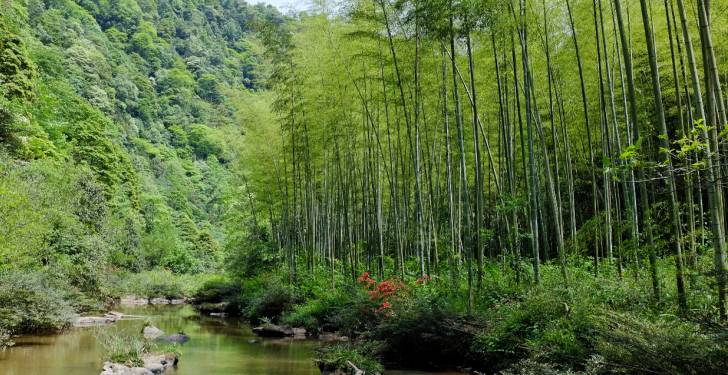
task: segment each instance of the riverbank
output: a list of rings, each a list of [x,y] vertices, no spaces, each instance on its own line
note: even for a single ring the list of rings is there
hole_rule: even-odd
[[[675,270],[669,259],[658,264],[665,298],[658,302],[651,298],[649,278],[628,269],[620,275],[616,269],[605,268],[596,276],[588,260],[570,259],[569,274],[580,283],[564,286],[559,268],[553,265],[544,265],[541,285],[531,284],[525,264],[518,280],[495,264],[486,266],[484,284],[474,298],[473,309],[469,312],[465,293],[467,280],[442,272],[440,277],[379,279],[366,272],[353,281],[335,277],[336,289],[332,288],[332,279],[322,271],[311,274],[299,269],[297,286],[291,286],[286,274],[272,271],[238,281],[220,279],[202,286],[197,300],[203,310],[217,306],[227,313],[240,315],[253,322],[270,322],[291,327],[304,327],[311,336],[335,332],[352,338],[350,342],[339,344],[317,353],[317,361],[321,367],[342,366],[351,361],[371,373],[382,368],[457,369],[482,373],[620,373],[720,373],[728,364],[728,329],[713,318],[714,312],[708,308],[711,291],[706,281],[711,264],[697,264],[691,273],[691,306],[696,306],[687,314],[679,313],[670,285]]]
[[[307,337],[320,337],[328,341],[320,350],[318,341],[307,347],[307,363],[315,372],[345,366],[350,362],[369,373],[383,369],[410,368],[427,370],[446,369],[508,374],[577,372],[588,373],[630,372],[715,373],[728,365],[727,328],[709,317],[714,313],[708,309],[693,308],[688,315],[680,315],[669,287],[672,265],[668,262],[659,263],[662,284],[667,292],[664,300],[658,303],[651,299],[649,279],[630,270],[621,275],[605,269],[596,277],[588,262],[570,261],[569,272],[581,282],[567,287],[561,283],[558,267],[545,265],[541,286],[527,283],[529,275],[524,272],[520,281],[507,277],[496,264],[486,267],[486,281],[474,301],[474,309],[468,314],[467,301],[462,298],[466,280],[453,281],[446,272],[439,276],[378,279],[372,274],[362,274],[355,280],[345,280],[337,275],[335,290],[326,274],[300,275],[306,281],[291,286],[285,273],[272,270],[241,279],[219,276],[198,276],[198,284],[162,273],[138,275],[119,285],[139,285],[145,288],[118,288],[117,295],[141,295],[151,290],[167,290],[159,299],[164,305],[121,306],[121,312],[155,313],[169,309],[180,312],[164,330],[175,333],[178,327],[205,325],[209,330],[225,330],[242,318],[255,326],[269,323],[305,329]],[[12,312],[25,327],[57,327],[63,331],[82,309],[73,310],[74,300],[63,299],[64,294],[41,283],[22,283],[15,280],[14,311],[4,307],[3,313]],[[711,265],[698,264],[690,276],[691,306],[709,306],[710,288],[700,270]],[[245,325],[247,334],[224,338],[230,342],[243,339],[274,346],[276,341],[256,339],[251,327]],[[33,342],[49,340],[48,336],[26,336],[12,338],[22,348]],[[181,296],[194,302],[197,313],[192,307],[166,304]],[[96,371],[102,368],[102,352],[89,351],[85,356],[94,358]],[[127,302],[151,301],[146,296],[129,298]],[[237,362],[231,354],[220,360]],[[120,326],[143,323],[120,322]],[[347,337],[347,341],[326,339]],[[185,354],[185,366],[192,366]],[[141,326],[130,332],[139,334]],[[73,329],[71,338],[80,333]]]
[[[140,273],[120,273],[106,272],[104,277],[96,280],[92,288],[80,289],[71,285],[64,279],[49,277],[47,272],[27,270],[22,272],[10,270],[0,271],[0,349],[13,345],[16,337],[20,335],[49,334],[63,331],[74,325],[80,316],[96,315],[108,312],[111,307],[126,298],[129,303],[129,296],[137,296],[135,303],[171,304],[186,303],[207,280],[216,277],[208,274],[188,275],[175,274],[165,270],[153,270]]]

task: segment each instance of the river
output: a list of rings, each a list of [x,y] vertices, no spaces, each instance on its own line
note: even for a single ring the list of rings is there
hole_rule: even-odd
[[[143,315],[155,326],[169,333],[184,332],[192,339],[181,348],[181,358],[177,369],[166,374],[174,375],[320,375],[312,360],[313,350],[321,344],[314,340],[270,339],[260,339],[252,331],[249,325],[236,319],[227,319],[200,315],[192,307],[186,306],[156,306],[120,307],[116,310],[126,314]],[[63,334],[44,336],[28,336],[17,338],[15,346],[0,352],[0,375],[98,375],[102,366],[102,349],[96,341],[93,328],[71,329]],[[115,323],[119,329],[139,335],[145,320],[129,320]],[[387,371],[386,375],[423,375],[432,373],[405,371]],[[454,373],[438,373],[442,375],[451,375]]]

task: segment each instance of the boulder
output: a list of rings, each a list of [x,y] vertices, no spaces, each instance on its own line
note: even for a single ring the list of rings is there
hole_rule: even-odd
[[[261,326],[253,328],[253,332],[259,336],[264,337],[287,337],[294,336],[294,331],[292,328],[285,326],[281,326],[273,324],[266,324]]]
[[[164,335],[164,332],[158,328],[153,326],[145,326],[142,331],[142,333],[145,339],[149,340],[153,340],[159,338],[159,337]]]
[[[100,375],[155,375],[152,371],[146,368],[142,367],[130,367],[120,364],[106,362],[103,367],[102,371]]]
[[[169,304],[176,305],[186,304],[187,303],[187,299],[185,298],[181,298],[183,299],[171,299],[169,300]]]
[[[149,304],[149,300],[147,298],[143,298],[132,295],[128,295],[130,296],[125,296],[121,298],[120,303],[120,305],[125,306],[132,306],[145,305]]]
[[[155,305],[163,305],[170,304],[170,300],[166,298],[156,297],[158,298],[153,298],[150,300],[150,304]]]
[[[194,307],[199,311],[203,313],[222,313],[226,312],[229,308],[229,302],[210,303],[206,302],[200,303],[193,301]]]
[[[154,374],[162,374],[167,370],[177,365],[178,359],[177,357],[171,354],[149,354],[143,357],[144,367],[149,370]]]
[[[191,339],[186,334],[182,333],[178,333],[166,336],[161,336],[155,339],[158,341],[170,343],[183,344],[189,341]]]

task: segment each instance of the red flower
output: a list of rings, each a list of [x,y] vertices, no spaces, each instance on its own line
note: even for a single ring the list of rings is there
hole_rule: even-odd
[[[362,283],[368,281],[370,278],[370,276],[368,272],[364,272],[362,275],[361,274],[357,280],[358,283]]]

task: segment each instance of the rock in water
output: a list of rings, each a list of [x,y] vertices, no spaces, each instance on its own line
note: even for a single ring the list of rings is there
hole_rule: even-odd
[[[178,359],[174,354],[145,354],[142,359],[144,363],[144,367],[131,367],[121,364],[106,362],[100,375],[154,375],[163,374],[167,370],[177,365]]]
[[[150,371],[155,374],[159,374],[164,373],[168,369],[177,365],[178,359],[176,356],[170,354],[156,355],[151,354],[143,357],[144,363],[144,367]]]
[[[285,337],[294,336],[294,331],[292,328],[285,326],[281,326],[273,324],[267,324],[260,326],[253,329],[253,332],[262,337]]]
[[[170,343],[183,344],[189,341],[190,340],[189,336],[183,333],[176,333],[178,334],[174,334],[166,336],[161,336],[156,339],[158,341]]]
[[[146,298],[140,298],[136,296],[132,295],[122,297],[120,301],[120,305],[125,306],[130,306],[147,305],[150,301]]]
[[[74,327],[89,327],[105,325],[111,324],[117,321],[117,319],[110,317],[79,317],[73,322]]]
[[[152,371],[146,368],[140,367],[130,367],[120,364],[106,362],[100,375],[155,375]]]
[[[164,332],[158,328],[153,326],[145,326],[142,331],[142,333],[145,339],[149,340],[153,340],[158,338],[163,335],[164,335]]]
[[[307,332],[305,328],[292,328],[293,334],[294,339],[306,339],[307,335],[306,337]]]
[[[163,305],[170,304],[170,300],[166,298],[154,298],[150,300],[150,303],[154,305]]]

